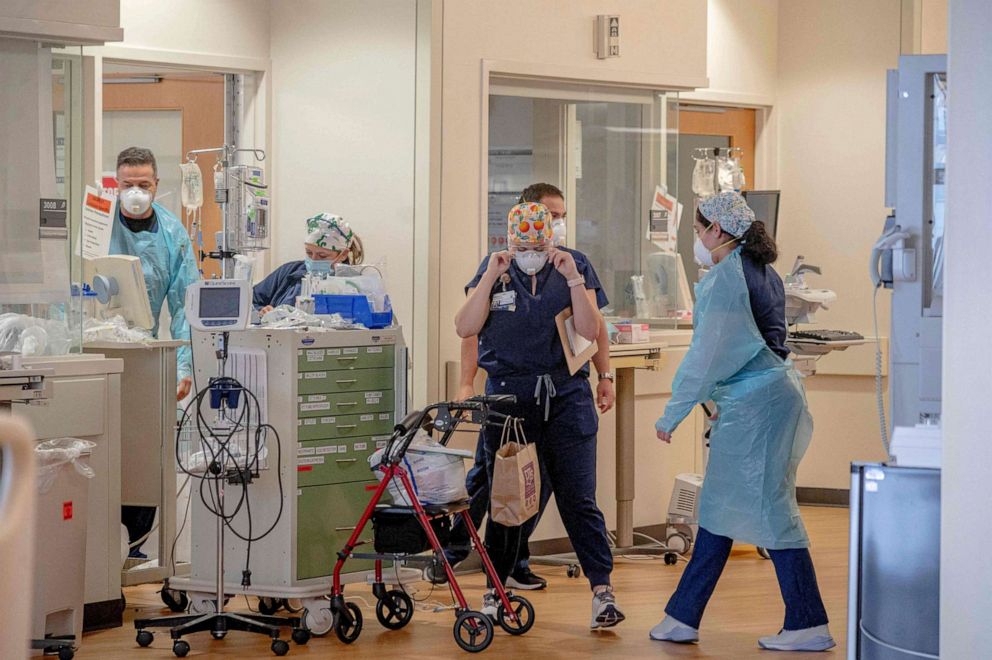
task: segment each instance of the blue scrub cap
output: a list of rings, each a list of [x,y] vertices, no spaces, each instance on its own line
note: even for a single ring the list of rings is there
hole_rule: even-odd
[[[723,231],[737,238],[742,238],[755,220],[754,213],[747,204],[743,196],[739,193],[731,191],[717,194],[700,201],[697,208],[710,223],[718,223]]]

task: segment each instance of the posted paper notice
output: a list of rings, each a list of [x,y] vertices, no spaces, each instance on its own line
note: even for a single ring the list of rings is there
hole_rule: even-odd
[[[116,198],[102,193],[93,187],[87,186],[84,195],[82,217],[81,253],[84,258],[97,258],[109,255],[111,235],[116,211]]]

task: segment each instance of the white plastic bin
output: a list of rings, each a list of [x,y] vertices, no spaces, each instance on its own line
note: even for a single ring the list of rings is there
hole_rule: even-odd
[[[51,639],[53,648],[59,639],[74,646],[79,646],[82,634],[86,554],[87,513],[89,482],[94,473],[85,461],[96,444],[72,438],[59,438],[38,443],[35,448],[38,470],[35,522],[35,550],[34,599],[32,611],[32,645],[38,648],[40,640]]]

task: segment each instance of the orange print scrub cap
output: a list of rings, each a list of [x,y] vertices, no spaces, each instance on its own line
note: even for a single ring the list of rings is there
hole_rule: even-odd
[[[508,213],[508,243],[512,246],[542,246],[550,243],[553,234],[551,226],[551,213],[543,204],[532,202],[525,202],[513,206]]]

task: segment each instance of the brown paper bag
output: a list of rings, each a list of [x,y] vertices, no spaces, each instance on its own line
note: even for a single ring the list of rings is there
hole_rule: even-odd
[[[535,445],[526,441],[519,420],[511,422],[504,425],[501,444],[495,455],[491,493],[491,520],[507,526],[519,526],[538,513],[541,486],[539,464]]]

